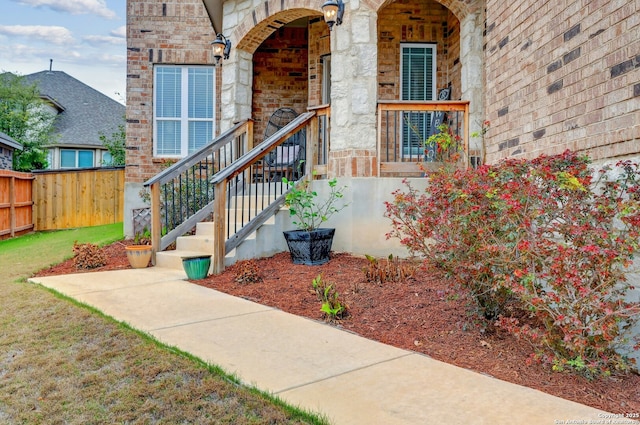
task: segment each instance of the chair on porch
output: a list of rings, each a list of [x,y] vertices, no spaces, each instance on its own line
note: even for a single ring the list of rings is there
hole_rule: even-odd
[[[297,180],[302,176],[303,172],[302,168],[305,155],[305,132],[302,130],[290,137],[268,154],[265,158],[263,166],[264,177],[267,181],[274,182],[281,181],[283,177],[293,181]],[[265,140],[293,120],[299,114],[290,108],[280,108],[271,115],[265,131]]]

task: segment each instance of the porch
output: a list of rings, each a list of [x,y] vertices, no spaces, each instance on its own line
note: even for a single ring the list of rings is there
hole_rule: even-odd
[[[144,183],[150,190],[152,219],[151,230],[154,253],[158,254],[173,243],[177,242],[177,252],[162,254],[173,259],[174,266],[180,256],[193,254],[188,246],[195,244],[197,250],[213,256],[213,273],[221,272],[227,264],[246,258],[269,255],[287,249],[277,237],[282,231],[292,227],[287,214],[277,214],[283,205],[288,188],[281,180],[282,176],[295,176],[295,180],[306,179],[320,180],[334,176],[330,160],[339,161],[341,155],[335,155],[331,142],[331,108],[325,106],[310,109],[258,144],[252,145],[254,123],[251,119],[238,123],[208,145],[180,161]],[[375,247],[386,247],[383,233],[366,231],[366,227],[382,229],[384,201],[405,177],[422,177],[424,167],[436,167],[440,163],[431,159],[424,143],[430,133],[438,132],[433,126],[438,116],[454,137],[460,140],[460,167],[469,166],[469,101],[443,101],[438,102],[380,102],[378,107],[377,144],[372,176],[340,177],[341,181],[351,187],[350,197],[353,208],[330,225],[341,229],[334,243],[341,250],[352,252],[368,249],[370,254],[381,254]],[[271,162],[267,159],[292,140],[298,141],[302,157],[297,159],[295,169],[290,163]],[[269,236],[263,237],[271,243],[255,242],[243,251],[242,244],[264,226],[271,226]],[[183,237],[201,221],[210,221],[204,236]],[[421,124],[420,128],[411,126],[412,122]],[[314,187],[319,193],[322,187]]]

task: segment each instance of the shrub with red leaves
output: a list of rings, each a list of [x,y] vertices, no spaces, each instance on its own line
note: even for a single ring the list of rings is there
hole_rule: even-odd
[[[445,167],[427,174],[429,185],[425,193],[420,193],[407,182],[407,190],[394,192],[394,201],[387,204],[386,216],[392,219],[392,230],[387,237],[398,237],[414,254],[418,253],[446,270],[452,282],[469,290],[475,302],[478,317],[532,343],[536,349],[535,358],[548,362],[557,370],[573,370],[588,377],[628,371],[634,364],[618,349],[629,346],[625,332],[640,319],[640,305],[626,301],[628,292],[633,288],[626,278],[640,241],[640,170],[638,164],[627,161],[593,172],[588,157],[568,151],[556,156],[542,156],[532,160],[510,159],[493,166],[486,165],[474,170],[454,170]]]

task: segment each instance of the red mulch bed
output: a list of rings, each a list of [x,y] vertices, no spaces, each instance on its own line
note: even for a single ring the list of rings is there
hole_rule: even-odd
[[[332,324],[362,336],[401,348],[422,353],[439,360],[616,414],[640,413],[640,375],[633,374],[589,381],[584,378],[566,373],[552,372],[547,366],[527,361],[532,349],[527,343],[500,332],[485,332],[471,321],[466,312],[466,302],[463,296],[457,296],[434,271],[419,269],[413,277],[401,282],[372,283],[366,280],[363,271],[369,260],[341,253],[333,254],[330,262],[320,266],[293,265],[288,253],[280,253],[273,257],[237,263],[218,276],[212,276],[194,283],[319,321],[325,320],[311,285],[312,279],[322,273],[324,280],[335,285],[341,297],[349,307],[349,316]],[[109,263],[95,271],[129,268],[122,241],[103,248]],[[40,272],[39,276],[80,272],[74,266],[73,259]],[[259,271],[261,281],[255,283],[235,281],[244,272],[250,277],[254,268]]]

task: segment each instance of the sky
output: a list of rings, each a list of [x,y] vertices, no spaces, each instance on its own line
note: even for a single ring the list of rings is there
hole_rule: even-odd
[[[51,68],[55,71],[62,71],[91,87],[121,103],[125,104],[126,76],[126,0],[0,0],[0,72],[11,72],[22,75],[48,70],[52,59]]]

